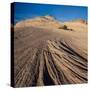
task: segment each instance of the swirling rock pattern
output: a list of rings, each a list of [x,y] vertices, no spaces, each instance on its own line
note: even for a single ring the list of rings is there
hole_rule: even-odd
[[[14,32],[14,72],[15,87],[35,86],[37,86],[53,85],[70,84],[76,84],[87,83],[88,80],[87,75],[88,68],[87,67],[87,32],[81,31],[66,31],[62,29],[52,29],[29,27],[25,27],[21,28],[17,28]]]

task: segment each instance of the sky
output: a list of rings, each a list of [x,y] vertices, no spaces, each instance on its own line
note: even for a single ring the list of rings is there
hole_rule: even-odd
[[[14,19],[15,23],[20,21],[23,20],[32,18],[40,16],[50,15],[57,19],[58,20],[64,22],[64,21],[68,21],[76,19],[82,19],[86,20],[88,19],[88,15],[87,11],[88,13],[88,8],[84,6],[74,6],[60,5],[45,4],[41,4],[27,3],[14,3]]]

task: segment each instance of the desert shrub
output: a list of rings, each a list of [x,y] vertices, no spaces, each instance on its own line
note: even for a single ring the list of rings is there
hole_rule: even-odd
[[[59,29],[63,29],[68,30],[68,27],[65,25],[61,26],[60,25]]]
[[[65,24],[63,27],[63,29],[68,30],[68,28]]]

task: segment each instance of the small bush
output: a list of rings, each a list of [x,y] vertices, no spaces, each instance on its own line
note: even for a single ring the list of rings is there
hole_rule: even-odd
[[[69,28],[65,25],[62,26],[58,28],[61,29],[69,30],[67,29]]]
[[[69,30],[68,29],[66,25],[65,26],[64,24],[63,29]]]

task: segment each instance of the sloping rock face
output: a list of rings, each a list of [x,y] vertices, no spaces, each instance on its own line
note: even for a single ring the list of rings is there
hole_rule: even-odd
[[[88,79],[88,72],[88,48],[87,44],[88,45],[87,41],[88,39],[87,34],[88,36],[87,28],[88,28],[86,23],[82,20],[76,20],[68,22],[64,22],[62,23],[56,20],[54,17],[47,15],[48,16],[43,16],[18,22],[15,26],[11,26],[14,28],[14,73],[15,87],[19,87],[38,86],[54,85],[71,84],[76,84],[87,83]]]
[[[83,24],[87,24],[87,21],[86,21],[82,19],[76,19],[78,20],[74,20],[71,22],[75,22]]]
[[[54,85],[71,84],[76,84],[87,83],[88,79],[87,75],[88,69],[87,62],[88,57],[86,56],[88,55],[87,48],[87,32],[76,32],[78,31],[74,28],[76,30],[75,32],[63,30],[64,29],[56,30],[58,29],[42,28],[35,27],[28,26],[30,27],[25,27],[21,26],[23,27],[15,28],[14,35],[14,73],[15,87],[19,87],[38,86]],[[46,21],[46,18],[45,19]]]
[[[54,18],[50,16],[43,16],[41,17],[37,17],[33,19],[30,19],[19,22],[14,26],[17,28],[22,27],[26,27],[33,26],[38,27],[51,28],[58,28],[62,26],[63,26],[63,24],[59,22]]]
[[[67,27],[75,31],[79,31],[82,32],[80,31],[87,32],[88,29],[87,24],[88,26],[87,21],[81,19],[77,19],[77,20],[70,21],[68,22],[64,22],[65,25],[67,25]]]

